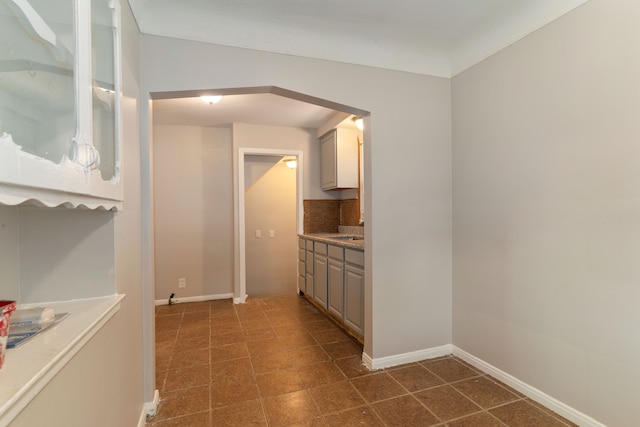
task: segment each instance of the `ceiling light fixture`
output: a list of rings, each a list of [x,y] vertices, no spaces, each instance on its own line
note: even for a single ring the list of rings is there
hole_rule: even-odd
[[[294,156],[294,158],[283,158],[283,161],[287,167],[291,169],[295,169],[297,166],[297,160]]]
[[[352,119],[356,126],[359,130],[363,130],[364,128],[363,117],[353,116]]]
[[[215,104],[221,101],[222,95],[216,95],[214,96],[201,96],[200,98],[205,102],[211,105]]]

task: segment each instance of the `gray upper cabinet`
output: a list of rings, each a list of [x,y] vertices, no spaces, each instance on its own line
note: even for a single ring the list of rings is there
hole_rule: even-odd
[[[342,128],[333,129],[326,133],[320,138],[321,160],[321,184],[322,190],[334,190],[354,188],[358,188],[358,158],[359,154],[358,131],[354,129]]]

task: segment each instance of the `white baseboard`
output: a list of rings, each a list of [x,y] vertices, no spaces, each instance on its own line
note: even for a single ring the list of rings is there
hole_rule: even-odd
[[[225,294],[219,294],[199,296],[178,298],[173,298],[172,301],[175,304],[193,302],[197,302],[213,300],[226,299],[232,299],[234,295],[233,293],[229,293]],[[162,299],[160,300],[155,300],[155,306],[162,305],[168,305],[168,299]]]
[[[362,356],[362,359],[366,367],[371,370],[375,370],[424,360],[449,355],[452,353],[452,346],[448,344],[442,346],[396,355],[373,359],[364,352]]]
[[[234,297],[234,304],[242,304],[246,303],[246,298],[247,300],[248,296],[249,295],[245,294],[244,297]]]
[[[406,353],[373,359],[366,353],[362,353],[362,360],[367,369],[374,370],[420,361],[452,354],[487,374],[509,386],[572,422],[584,427],[606,427],[605,425],[585,414],[561,402],[530,385],[525,383],[509,374],[470,354],[452,344]]]
[[[155,416],[157,412],[157,408],[160,400],[159,395],[159,391],[155,389],[153,401],[144,403],[142,412],[138,423],[138,427],[145,427],[147,420]]]
[[[572,422],[584,427],[606,427],[605,425],[583,413],[565,404],[524,382],[453,345],[452,346],[452,354],[509,386]]]

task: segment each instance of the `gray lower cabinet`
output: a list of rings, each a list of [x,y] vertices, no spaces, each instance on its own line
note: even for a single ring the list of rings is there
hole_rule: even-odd
[[[306,274],[304,275],[298,275],[297,280],[298,285],[298,289],[299,293],[306,293]]]
[[[344,275],[345,269],[344,262],[329,258],[328,261],[328,309],[332,314],[340,319],[343,319],[344,305]]]
[[[298,249],[298,288],[317,305],[328,312],[332,317],[339,321],[351,332],[362,337],[364,333],[364,252],[325,243],[300,238]]]
[[[345,264],[344,294],[344,324],[358,334],[363,336],[364,328],[364,271],[362,267],[349,264]]]
[[[345,272],[344,279],[344,322],[346,326],[361,336],[364,335],[364,252],[349,249],[345,249],[345,261],[344,268]]]
[[[327,278],[328,284],[328,311],[334,316],[342,320],[344,309],[344,248],[340,247],[340,246],[328,245],[328,273]]]
[[[328,290],[327,285],[327,272],[328,265],[327,248],[327,244],[324,243],[314,242],[313,269],[314,269],[313,276],[313,296],[315,301],[323,308],[327,309]]]
[[[313,275],[314,269],[313,254],[313,244],[314,242],[310,240],[306,240],[306,261],[305,259],[306,274],[305,287],[306,285],[305,295],[312,297],[314,289],[314,279]]]
[[[299,292],[306,293],[306,240],[299,237],[298,242],[298,278],[297,276],[298,290]]]

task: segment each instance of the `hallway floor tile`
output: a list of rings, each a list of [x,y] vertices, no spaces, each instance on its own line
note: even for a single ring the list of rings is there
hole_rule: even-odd
[[[234,305],[230,299],[156,307],[156,383],[161,399],[156,417],[147,423],[148,427],[278,426],[361,426],[520,427],[567,427],[573,424],[457,358],[448,356],[370,372],[361,362],[362,346],[342,330],[303,297],[289,296],[252,299],[241,305]]]

